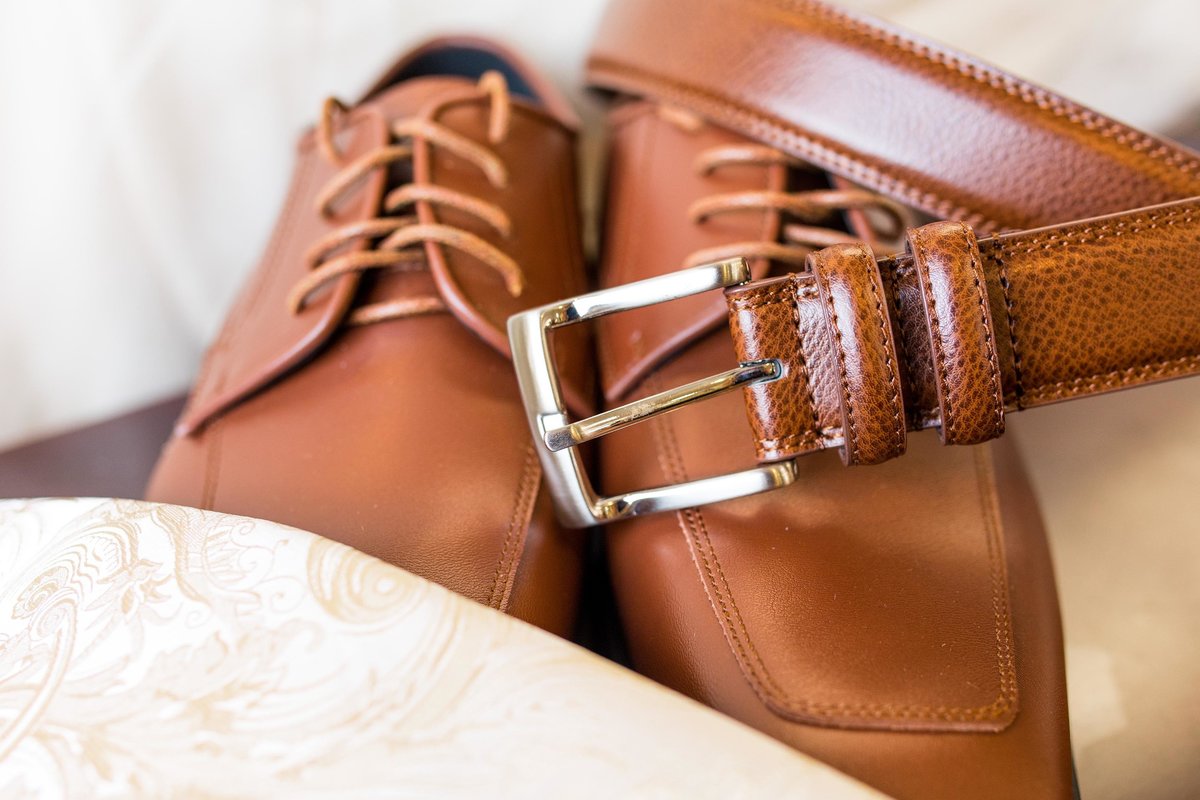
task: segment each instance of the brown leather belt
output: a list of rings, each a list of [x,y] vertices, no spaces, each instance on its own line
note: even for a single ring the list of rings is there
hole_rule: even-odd
[[[814,0],[708,0],[704,2],[612,0],[598,32],[588,64],[588,80],[592,85],[689,109],[709,119],[940,218],[965,221],[980,232],[1037,227],[1200,196],[1200,160],[1188,149],[1129,127],[972,58]]]
[[[1002,434],[1006,412],[1192,374],[1200,368],[1200,158],[1175,143],[1149,136],[972,59],[810,0],[710,0],[706,3],[615,1],[601,28],[588,70],[593,84],[684,108],[936,216],[957,219],[910,230],[906,254],[878,259],[866,245],[842,245],[812,253],[805,273],[751,282],[744,265],[731,262],[685,271],[526,312],[510,322],[514,356],[549,482],[566,522],[581,525],[700,504],[785,485],[795,478],[788,460],[818,450],[839,446],[846,464],[874,464],[904,453],[906,430],[937,427],[946,444],[975,444]],[[567,419],[549,360],[548,329],[724,286],[740,368],[573,424]],[[760,462],[757,470],[607,498],[591,489],[574,445],[692,401],[743,386]],[[1049,225],[977,240],[976,233]],[[737,15],[736,41],[726,41],[728,15]]]
[[[945,444],[975,444],[1004,432],[1004,413],[1200,372],[1200,201],[1189,200],[1086,221],[980,240],[964,223],[939,222],[909,231],[907,255],[876,260],[864,245],[849,245],[818,251],[809,258],[811,273],[748,284],[727,293],[735,344],[742,361],[777,359],[785,366],[782,378],[746,390],[759,459],[778,460],[840,444],[846,464],[873,464],[904,453],[906,429],[938,427]]]

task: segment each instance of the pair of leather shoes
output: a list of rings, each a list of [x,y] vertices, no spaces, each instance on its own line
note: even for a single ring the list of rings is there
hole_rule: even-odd
[[[577,612],[584,534],[557,523],[510,362],[504,322],[511,314],[583,292],[588,284],[577,201],[574,115],[557,91],[518,57],[490,41],[438,39],[406,55],[354,106],[330,101],[298,145],[295,175],[273,239],[207,356],[193,393],[152,479],[147,498],[264,518],[321,533],[561,635],[569,634]],[[1062,797],[1071,791],[1061,636],[1044,534],[1022,470],[1006,443],[945,450],[925,435],[913,437],[906,458],[869,470],[846,470],[831,453],[802,459],[796,485],[767,495],[615,523],[606,536],[620,615],[638,670],[900,797]],[[911,212],[757,141],[669,104],[628,96],[611,112],[611,159],[599,283],[608,287],[727,257],[746,256],[755,275],[802,267],[807,253],[835,242],[863,240],[882,252],[895,245]],[[701,296],[620,315],[557,333],[553,345],[569,408],[582,416],[602,399],[608,407],[730,368],[736,361],[722,297]],[[605,438],[591,454],[608,491],[672,483],[754,463],[753,441],[737,394],[730,394]]]

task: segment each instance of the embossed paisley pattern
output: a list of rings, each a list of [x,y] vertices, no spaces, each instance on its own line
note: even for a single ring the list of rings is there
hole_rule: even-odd
[[[118,500],[0,501],[0,797],[398,797],[517,796],[868,797],[877,795],[816,762],[565,642],[342,545],[273,523],[179,507]]]

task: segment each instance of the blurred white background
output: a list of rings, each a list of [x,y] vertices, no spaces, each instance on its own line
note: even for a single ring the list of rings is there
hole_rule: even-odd
[[[432,33],[466,28],[500,36],[526,51],[584,105],[588,101],[579,87],[583,55],[604,0],[446,0],[419,4],[409,0],[257,0],[121,0],[117,2],[0,0],[0,322],[0,445],[97,419],[185,388],[239,281],[254,262],[282,198],[294,138],[329,93],[352,98],[402,49]],[[980,0],[850,0],[847,5],[873,11],[1003,65],[1140,126],[1167,131],[1200,100],[1200,56],[1193,42],[1200,16],[1196,0]]]
[[[460,29],[496,35],[524,50],[584,106],[585,118],[598,130],[599,110],[579,88],[582,60],[603,0],[440,0],[428,4],[405,0],[109,0],[0,1],[0,446],[114,414],[185,389],[238,284],[254,263],[282,200],[295,134],[311,121],[327,93],[353,99],[401,49],[433,33]],[[1195,624],[1200,608],[1200,382],[1194,381],[1030,413],[1010,424],[1030,464],[1047,516],[1058,562],[1068,634],[1075,740],[1085,798],[1200,796],[1200,649]],[[1166,134],[1200,132],[1200,2],[1185,0],[844,0],[846,5],[883,16],[989,60],[1126,121]]]

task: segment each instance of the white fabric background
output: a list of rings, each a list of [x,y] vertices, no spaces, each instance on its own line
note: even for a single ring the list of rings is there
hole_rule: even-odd
[[[321,536],[260,520],[170,506],[119,500],[0,500],[0,721],[0,796],[10,800],[145,800],[218,798],[248,800],[522,800],[541,797],[604,800],[623,798],[887,800],[883,795],[753,730],[539,629]]]
[[[254,263],[282,199],[294,137],[330,92],[352,99],[401,49],[434,32],[467,30],[497,35],[524,50],[572,93],[594,125],[600,114],[578,88],[585,46],[605,0],[357,0],[109,0],[0,1],[0,446],[106,416],[184,389],[240,281]],[[1058,564],[1066,627],[1075,743],[1084,797],[1200,797],[1200,645],[1195,634],[1200,598],[1200,380],[1025,413],[1009,425],[1027,457],[1046,515]],[[1178,0],[844,0],[967,50],[1127,121],[1156,131],[1199,130],[1200,86],[1200,2]]]

